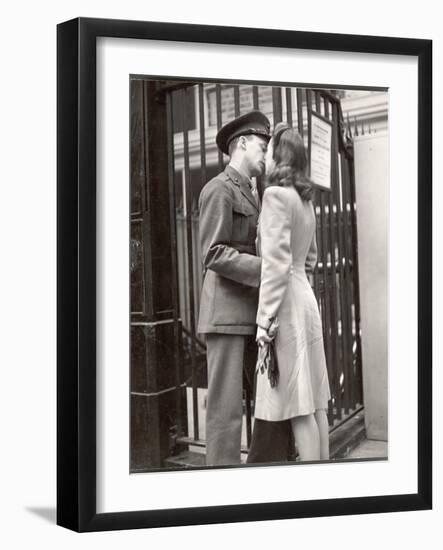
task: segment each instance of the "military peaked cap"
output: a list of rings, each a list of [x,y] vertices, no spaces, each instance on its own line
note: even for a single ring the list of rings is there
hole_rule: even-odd
[[[244,135],[258,135],[264,137],[268,142],[271,138],[270,129],[270,123],[267,117],[259,111],[252,111],[229,122],[221,128],[217,134],[216,139],[217,145],[222,152],[228,155],[229,143],[235,138]]]

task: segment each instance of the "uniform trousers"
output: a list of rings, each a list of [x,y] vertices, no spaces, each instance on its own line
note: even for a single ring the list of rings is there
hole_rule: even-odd
[[[252,391],[257,349],[254,336],[210,333],[206,335],[208,374],[208,386],[206,420],[206,465],[230,465],[241,464],[240,454],[243,410],[242,394],[244,382],[249,384]],[[294,443],[289,421],[269,422],[262,420],[255,420],[250,452],[248,458],[248,463],[285,461],[293,459]]]
[[[208,374],[208,386],[206,420],[206,465],[220,465],[237,464],[241,463],[240,456],[241,436],[243,409],[242,399],[243,381],[243,369],[245,361],[245,351],[248,337],[243,335],[236,335],[212,333],[206,335]]]

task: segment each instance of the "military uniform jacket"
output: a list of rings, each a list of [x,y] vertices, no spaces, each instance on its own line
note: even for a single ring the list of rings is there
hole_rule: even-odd
[[[258,301],[258,289],[260,282],[261,260],[256,255],[255,239],[256,239],[259,210],[251,191],[248,179],[228,165],[225,170],[205,185],[201,193],[199,201],[200,218],[199,222],[201,253],[205,273],[202,290],[198,328],[198,333],[255,334],[256,329],[255,321]]]

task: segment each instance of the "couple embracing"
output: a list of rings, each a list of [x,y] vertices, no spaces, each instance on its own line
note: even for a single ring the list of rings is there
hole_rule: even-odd
[[[278,382],[271,384],[267,369],[258,369],[256,373],[255,420],[248,462],[286,461],[292,434],[301,460],[321,460],[329,458],[328,422],[326,412],[330,395],[323,343],[322,326],[317,303],[307,275],[315,266],[317,254],[315,236],[315,213],[311,198],[312,186],[306,175],[307,158],[303,140],[295,130],[284,123],[277,124],[271,137],[269,119],[259,111],[252,111],[226,124],[217,134],[216,142],[221,151],[231,158],[225,170],[205,185],[200,196],[200,242],[205,273],[202,291],[198,332],[205,335],[207,348],[208,386],[206,422],[207,465],[239,464],[243,410],[242,398],[243,372],[253,343],[255,359],[258,351],[272,343],[278,366]],[[252,178],[266,173],[266,186],[261,205]]]

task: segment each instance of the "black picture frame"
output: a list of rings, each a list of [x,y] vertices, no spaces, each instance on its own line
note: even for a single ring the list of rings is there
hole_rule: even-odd
[[[432,155],[432,41],[428,40],[245,28],[116,20],[80,18],[58,24],[57,35],[58,58],[57,63],[57,175],[58,187],[57,210],[57,317],[57,524],[78,531],[93,531],[328,516],[431,509],[432,503]],[[418,325],[418,489],[416,494],[234,505],[111,513],[96,513],[96,318],[96,88],[96,41],[97,37],[131,38],[218,44],[243,45],[343,52],[413,55],[418,59]]]

